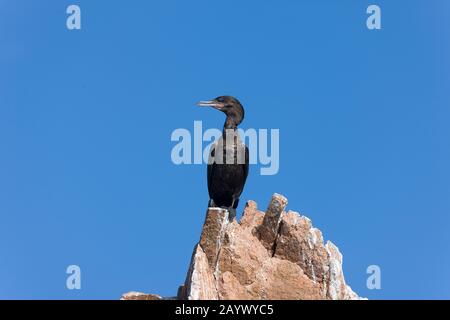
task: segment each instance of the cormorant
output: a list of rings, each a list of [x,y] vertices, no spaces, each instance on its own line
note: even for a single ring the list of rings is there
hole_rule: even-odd
[[[234,218],[236,214],[236,209],[248,175],[249,165],[249,152],[247,147],[241,140],[237,131],[237,127],[242,121],[244,117],[244,110],[242,105],[236,98],[229,96],[221,96],[212,100],[206,101],[201,101],[196,105],[204,107],[206,106],[214,108],[226,114],[226,120],[223,129],[222,135],[211,148],[207,169],[207,178],[209,197],[210,195],[209,207],[218,207],[227,208],[230,213],[230,219]]]

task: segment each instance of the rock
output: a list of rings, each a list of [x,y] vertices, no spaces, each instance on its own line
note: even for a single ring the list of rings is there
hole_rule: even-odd
[[[211,267],[208,259],[200,244],[197,244],[195,248],[192,258],[185,285],[179,292],[181,298],[191,300],[217,300],[218,296],[215,284],[215,280],[212,272],[211,271]],[[213,252],[215,258],[216,253]]]
[[[287,204],[287,199],[279,194],[274,194],[268,208],[264,214],[263,223],[259,225],[255,226],[258,237],[261,242],[268,250],[272,250],[277,236],[278,235],[282,212],[283,212]]]
[[[345,282],[342,267],[342,255],[334,244],[329,241],[324,244],[322,233],[314,227],[309,219],[293,211],[284,212],[288,199],[278,194],[274,194],[265,213],[258,210],[256,202],[248,201],[240,222],[235,220],[229,221],[229,214],[227,210],[218,208],[208,208],[199,243],[195,247],[185,282],[178,290],[177,299],[186,300],[226,300],[243,299],[247,300],[266,299],[305,299],[353,300],[359,298]],[[146,297],[146,294],[137,294],[137,297]],[[153,297],[161,297],[154,295],[147,295]]]
[[[123,295],[122,296],[120,300],[162,300],[163,298],[161,296],[153,294],[147,294],[139,292],[130,292]]]
[[[219,252],[223,238],[228,222],[228,217],[229,213],[227,210],[219,208],[209,208],[206,216],[199,244],[208,258],[207,262],[208,262],[211,268],[214,268]]]

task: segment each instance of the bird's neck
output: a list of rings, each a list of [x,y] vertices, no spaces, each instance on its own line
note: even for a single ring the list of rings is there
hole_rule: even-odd
[[[236,131],[237,129],[237,125],[234,118],[230,117],[227,117],[225,123],[223,127],[223,134],[226,135],[224,134],[228,131]]]
[[[231,140],[229,141],[233,141],[235,140],[234,137],[236,136],[237,130],[237,126],[233,118],[229,117],[227,117],[223,128],[222,137],[224,141],[227,141],[227,138]]]

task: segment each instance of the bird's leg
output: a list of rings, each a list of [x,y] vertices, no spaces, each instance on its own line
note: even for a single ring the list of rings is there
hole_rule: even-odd
[[[233,221],[236,217],[236,209],[231,207],[227,208],[227,209],[229,213],[229,221]]]
[[[232,221],[236,216],[236,208],[239,200],[233,199],[233,201],[230,207],[224,207],[226,206],[219,207],[225,209],[229,212],[229,221]],[[208,202],[208,208],[218,207],[215,203],[213,199],[210,199]]]
[[[234,221],[232,220],[236,218],[236,216],[235,199],[233,199],[232,205],[228,208],[227,209],[229,213],[229,221]]]
[[[217,207],[217,206],[214,201],[213,199],[210,199],[208,203],[208,207]]]

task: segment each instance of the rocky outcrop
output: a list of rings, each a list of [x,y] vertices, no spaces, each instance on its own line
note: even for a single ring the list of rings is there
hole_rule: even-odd
[[[120,300],[163,300],[163,298],[161,296],[153,294],[147,294],[139,292],[130,292],[123,295],[122,296]]]
[[[359,298],[345,282],[342,267],[342,256],[337,247],[329,241],[324,243],[321,231],[313,226],[308,218],[292,211],[286,212],[287,199],[280,195],[274,194],[265,213],[258,210],[256,202],[251,201],[247,202],[241,221],[229,220],[229,211],[219,208],[209,208],[206,217],[199,243],[195,246],[185,283],[178,290],[177,298],[184,300],[207,299],[211,300],[246,299],[319,299],[346,300]],[[160,296],[140,294],[144,297],[158,297]]]

